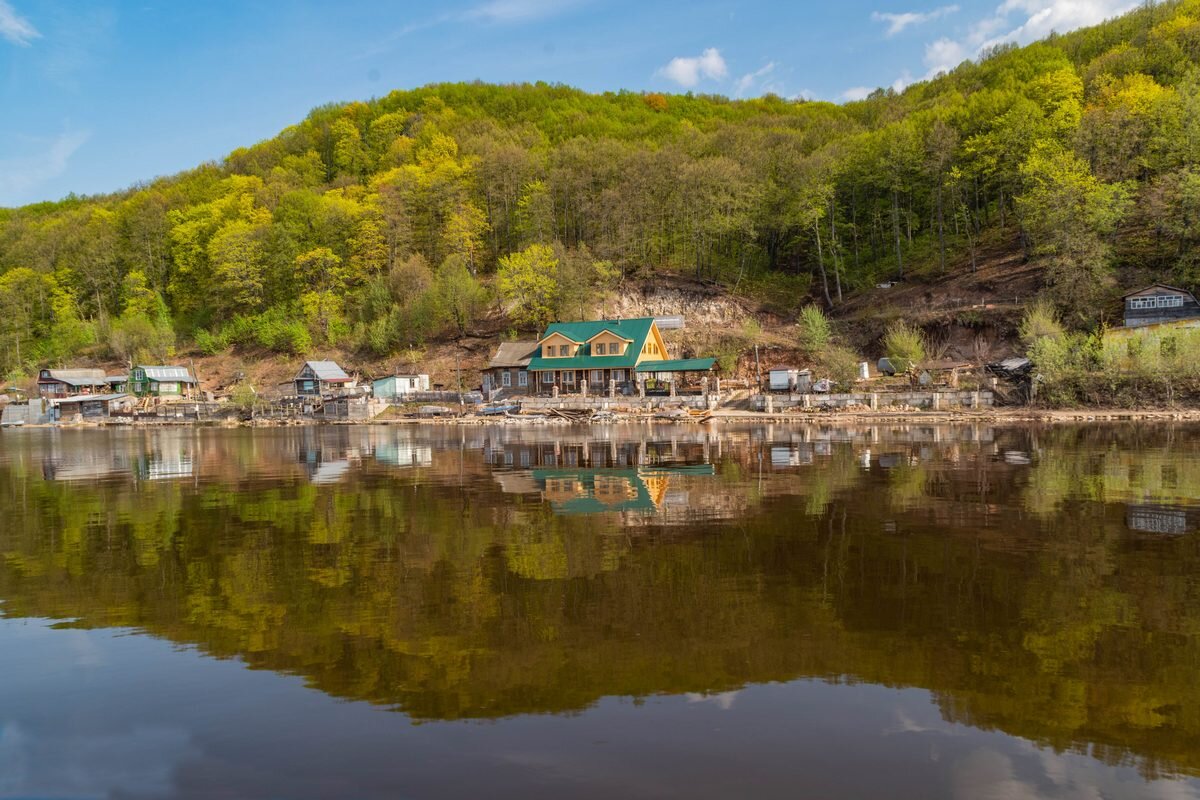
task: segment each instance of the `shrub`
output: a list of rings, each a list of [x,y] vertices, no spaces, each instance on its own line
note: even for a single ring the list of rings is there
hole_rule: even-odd
[[[223,335],[212,333],[206,330],[201,329],[196,331],[194,337],[196,346],[206,355],[214,355],[226,351],[229,346],[229,342]]]
[[[800,341],[803,347],[811,353],[818,353],[823,351],[828,347],[832,334],[831,326],[828,318],[822,310],[815,305],[808,305],[801,311],[799,324],[800,332]]]
[[[902,321],[898,321],[891,324],[885,333],[883,342],[885,353],[897,372],[905,372],[926,359],[926,342],[924,334],[917,328]]]
[[[821,356],[821,364],[828,376],[841,391],[849,391],[853,389],[858,373],[858,367],[861,360],[859,354],[848,348],[839,346],[828,346]]]
[[[1047,337],[1052,338],[1060,338],[1065,334],[1065,330],[1061,322],[1056,308],[1048,299],[1042,298],[1036,301],[1026,309],[1019,327],[1019,335],[1021,340],[1027,347],[1031,347],[1038,339]]]

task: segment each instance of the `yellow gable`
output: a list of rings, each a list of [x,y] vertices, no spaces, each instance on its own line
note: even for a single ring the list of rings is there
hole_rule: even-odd
[[[575,342],[559,332],[555,332],[542,340],[539,344],[542,356],[546,358],[570,356],[575,355],[579,343]],[[568,348],[565,354],[561,350],[562,346]]]
[[[666,346],[658,329],[657,324],[652,324],[637,360],[639,364],[646,361],[654,361],[665,360],[668,358]]]
[[[589,340],[592,355],[619,355],[624,354],[627,346],[631,340],[623,338],[606,329]]]

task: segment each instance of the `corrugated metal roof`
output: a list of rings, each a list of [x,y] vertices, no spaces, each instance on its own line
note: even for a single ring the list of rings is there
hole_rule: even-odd
[[[539,345],[538,341],[501,342],[495,354],[489,362],[488,368],[523,367],[527,367],[533,357],[538,351]]]
[[[330,361],[306,361],[305,364],[311,369],[318,380],[330,382],[345,381],[351,380],[347,374],[336,362]]]
[[[106,384],[106,377],[103,369],[52,369],[47,371],[51,380],[61,382],[73,386],[100,386]]]
[[[711,370],[715,363],[715,358],[695,358],[687,359],[648,361],[639,364],[636,369],[638,373],[670,372],[705,371]]]
[[[174,382],[191,383],[195,382],[186,367],[178,366],[151,366],[139,365],[135,368],[142,370],[148,380],[159,382]]]
[[[77,395],[61,398],[50,399],[50,404],[70,404],[91,401],[111,401],[123,398],[129,397],[128,393],[113,393],[109,394],[85,394]]]
[[[1155,290],[1165,290],[1172,292],[1184,294],[1195,299],[1195,296],[1189,291],[1185,289],[1161,283],[1155,283],[1141,289],[1132,291],[1122,295],[1122,299],[1124,299],[1141,294],[1151,292]]]
[[[575,356],[545,358],[538,351],[530,361],[530,370],[584,369],[597,368],[633,368],[654,324],[654,318],[633,319],[554,323],[546,329],[542,341],[554,334],[560,334],[575,342],[586,342],[607,329],[621,338],[631,342],[622,354],[614,356],[606,355],[600,356],[592,355],[591,345],[581,345]]]

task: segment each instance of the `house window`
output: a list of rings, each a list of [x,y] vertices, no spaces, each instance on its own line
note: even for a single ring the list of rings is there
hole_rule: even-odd
[[[559,357],[565,357],[569,355],[569,345],[559,345]]]
[[[505,388],[511,386],[511,375],[507,370],[502,373],[502,384]]]
[[[547,371],[541,373],[541,377],[542,383],[548,385],[553,384],[554,380],[554,376],[553,372]]]
[[[596,355],[606,355],[606,344],[602,343],[598,343],[595,345],[596,351]]]
[[[553,345],[547,345],[544,349],[544,357],[550,358],[555,356],[555,349]]]
[[[518,374],[518,386],[523,387],[528,386],[528,374],[524,371],[520,371]]]
[[[603,381],[603,370],[591,370],[591,382],[594,384],[601,384]]]
[[[625,345],[621,343],[609,343],[608,350],[610,355],[623,355]]]
[[[614,381],[618,383],[623,383],[625,380],[625,370],[613,370],[612,375]]]
[[[562,382],[565,384],[569,384],[573,385],[575,382],[575,375],[574,371],[565,371],[561,373],[562,377]]]
[[[1183,306],[1184,298],[1180,295],[1164,295],[1160,296],[1152,297],[1131,298],[1129,302],[1129,306],[1131,310],[1151,309],[1160,308],[1177,308]]]

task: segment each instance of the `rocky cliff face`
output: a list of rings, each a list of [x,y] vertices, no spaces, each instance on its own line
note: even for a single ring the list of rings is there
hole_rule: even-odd
[[[748,303],[719,289],[696,285],[680,285],[657,283],[644,283],[628,291],[620,292],[597,310],[607,317],[633,318],[637,317],[683,315],[688,329],[697,330],[704,328],[739,326],[752,317],[762,317]]]

